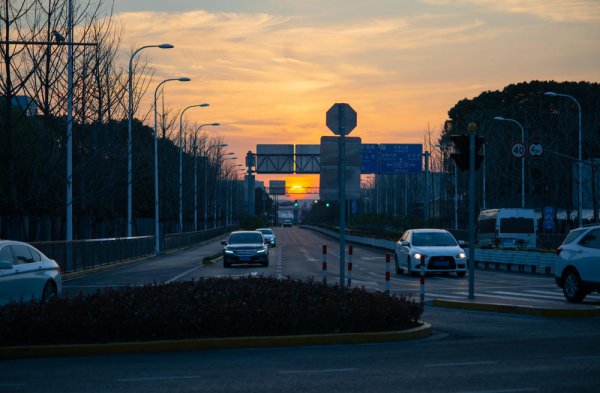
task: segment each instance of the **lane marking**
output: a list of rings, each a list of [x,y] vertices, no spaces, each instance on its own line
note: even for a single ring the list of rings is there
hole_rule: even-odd
[[[454,367],[464,366],[485,365],[491,365],[499,363],[496,361],[480,361],[478,362],[464,362],[444,363],[426,364],[423,366],[428,367]]]
[[[311,370],[281,370],[277,372],[280,374],[313,374],[328,373],[351,372],[359,371],[359,369],[357,368],[339,368],[335,369],[331,369]]]
[[[167,284],[177,280],[189,274],[190,273],[195,271],[201,268],[206,265],[204,265],[201,264],[185,272],[178,275],[171,279],[166,281]]]

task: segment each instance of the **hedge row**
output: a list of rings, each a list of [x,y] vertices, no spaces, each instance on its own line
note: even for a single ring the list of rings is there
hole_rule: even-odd
[[[191,281],[103,290],[94,294],[60,298],[45,304],[33,302],[10,303],[0,308],[0,346],[51,344],[97,343],[198,338],[367,332],[407,329],[418,326],[421,312],[419,305],[408,298],[368,292],[362,288],[345,289],[310,280],[305,281],[259,277],[240,278],[210,278]]]

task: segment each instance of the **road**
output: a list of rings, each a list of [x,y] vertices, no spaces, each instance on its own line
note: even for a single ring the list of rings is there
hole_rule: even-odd
[[[463,392],[494,393],[539,392],[600,392],[600,380],[596,377],[600,371],[600,318],[567,319],[537,318],[504,314],[445,309],[429,307],[422,317],[433,325],[433,335],[424,339],[373,344],[327,345],[295,347],[216,350],[108,356],[98,356],[0,361],[0,392],[68,393],[73,392],[103,393],[108,391],[116,393],[193,392],[317,392],[321,393],[350,392],[388,393],[393,392]]]
[[[144,260],[133,264],[65,280],[64,289],[68,295],[83,291],[87,293],[108,287],[117,287],[127,285],[142,285],[152,283],[166,283],[178,280],[197,279],[203,277],[265,275],[303,279],[310,277],[321,281],[322,275],[322,245],[328,245],[328,261],[327,278],[329,283],[339,283],[339,242],[312,231],[295,227],[291,228],[276,228],[278,246],[270,250],[270,267],[240,265],[225,269],[221,263],[202,265],[202,259],[206,256],[213,255],[223,248],[219,242],[226,237],[213,240],[193,248]],[[590,294],[582,305],[573,305],[566,302],[560,289],[556,285],[552,276],[538,275],[524,273],[475,270],[475,298],[480,301],[541,307],[578,308],[600,305],[600,294]],[[385,291],[385,252],[354,245],[352,286],[364,287],[370,290]],[[468,277],[458,278],[453,275],[429,275],[425,283],[425,301],[436,299],[451,300],[466,300],[468,295]],[[392,262],[390,288],[392,294],[405,295],[418,300],[420,291],[420,278],[394,274]]]

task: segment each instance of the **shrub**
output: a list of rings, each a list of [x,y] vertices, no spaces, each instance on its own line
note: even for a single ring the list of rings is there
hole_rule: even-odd
[[[46,304],[32,302],[10,303],[0,308],[0,346],[43,344],[103,343],[111,342],[198,338],[366,332],[407,329],[419,325],[420,309],[418,304],[406,298],[368,292],[364,289],[344,289],[337,286],[328,286],[319,282],[284,279],[247,277],[243,278],[209,278],[193,281],[109,289],[94,294],[60,298]]]

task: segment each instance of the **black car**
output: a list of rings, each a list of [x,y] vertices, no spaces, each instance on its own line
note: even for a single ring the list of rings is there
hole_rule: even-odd
[[[269,250],[268,243],[260,232],[256,231],[236,231],[231,233],[227,241],[221,242],[225,246],[223,250],[223,262],[225,268],[231,267],[232,264],[248,264],[259,263],[266,267],[269,265]]]

